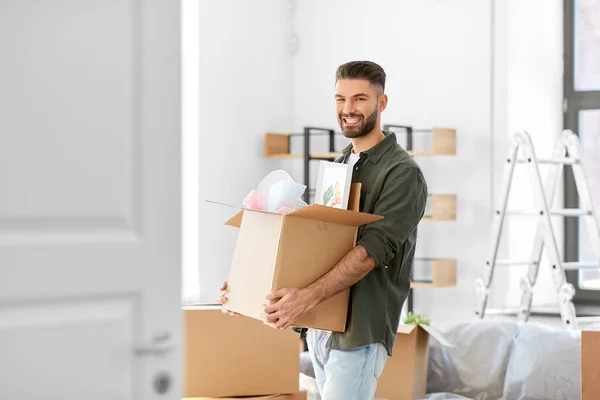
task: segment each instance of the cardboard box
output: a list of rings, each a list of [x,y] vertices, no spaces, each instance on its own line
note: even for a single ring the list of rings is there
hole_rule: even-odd
[[[219,398],[211,397],[191,398],[187,398],[183,400],[307,400],[307,392],[300,392],[292,394],[284,394],[265,396],[251,397]]]
[[[248,209],[243,209],[225,224],[239,228],[238,236],[228,280],[227,301],[225,307],[229,310],[257,319],[262,319],[264,306],[269,302],[264,298],[271,292],[281,288],[302,288],[308,286],[330,270],[355,246],[358,227],[382,219],[382,217],[351,210],[344,210],[318,205],[311,205],[285,215]],[[349,290],[345,290],[320,304],[295,323],[296,326],[341,332],[345,331],[348,310]],[[357,195],[361,191],[354,186],[350,196],[350,207],[358,208]]]
[[[600,365],[599,361],[600,357],[600,331],[587,331],[585,330],[581,332],[581,400],[596,400],[600,399]]]
[[[428,341],[431,335],[444,346],[453,347],[443,336],[440,332],[428,325],[401,324],[398,329],[396,340],[393,348],[392,357],[388,357],[384,370],[378,382],[376,397],[390,400],[425,399],[427,382],[429,349]]]
[[[231,316],[224,314],[219,306],[183,306],[185,327],[184,336],[184,371],[185,375],[184,390],[184,397],[213,397],[258,396],[299,392],[299,377],[300,369],[298,341],[298,334],[290,330],[283,331],[273,329],[261,322],[244,316]]]
[[[244,397],[224,398],[220,397],[220,398],[211,397],[191,398],[186,398],[183,400],[307,400],[307,392],[300,392],[292,394],[284,394],[264,396]]]

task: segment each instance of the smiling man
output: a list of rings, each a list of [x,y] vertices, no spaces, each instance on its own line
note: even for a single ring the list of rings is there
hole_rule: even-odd
[[[381,128],[381,115],[389,101],[385,91],[386,74],[379,65],[368,61],[354,61],[339,66],[336,73],[335,99],[338,122],[343,133],[351,142],[336,162],[349,163],[353,172],[352,181],[361,183],[360,211],[380,215],[385,218],[359,228],[357,245],[349,252],[326,274],[306,288],[285,288],[269,294],[266,299],[276,301],[264,309],[267,321],[276,328],[285,329],[293,325],[296,320],[321,302],[350,287],[351,294],[346,331],[342,333],[308,329],[307,342],[322,400],[362,400],[373,399],[379,377],[394,345],[402,307],[410,289],[409,275],[412,269],[416,240],[416,228],[424,213],[427,196],[427,186],[421,170],[411,157],[397,142],[395,134],[383,132]],[[223,295],[218,302],[223,304],[227,299]]]

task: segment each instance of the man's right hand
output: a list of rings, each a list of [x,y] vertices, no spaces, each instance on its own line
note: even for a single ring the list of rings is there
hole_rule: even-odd
[[[228,300],[227,296],[226,298],[227,281],[225,281],[220,289],[222,292],[221,296],[217,299],[217,303],[222,305],[226,303]],[[230,311],[229,311],[222,307],[222,312],[231,316],[238,316],[241,314]]]

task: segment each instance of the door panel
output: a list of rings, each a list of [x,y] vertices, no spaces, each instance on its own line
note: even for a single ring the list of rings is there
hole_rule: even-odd
[[[75,303],[66,299],[42,304],[30,303],[5,305],[0,313],[0,336],[2,340],[2,355],[9,363],[0,363],[3,399],[39,398],[39,387],[53,388],[49,398],[77,398],[81,392],[87,393],[86,399],[107,399],[124,400],[132,398],[132,383],[139,378],[134,368],[133,339],[131,320],[135,313],[135,299],[122,296],[80,300]],[[93,363],[93,374],[85,367]],[[55,385],[58,378],[63,382],[60,386]],[[68,346],[56,345],[67,342]]]
[[[2,126],[9,130],[0,139],[0,228],[3,233],[7,230],[43,231],[61,233],[72,229],[82,233],[110,229],[132,230],[136,200],[139,167],[140,115],[134,111],[139,105],[140,60],[137,50],[140,46],[139,8],[133,1],[102,0],[88,1],[66,0],[47,2],[26,0],[7,4],[0,12],[0,40],[3,56],[1,80]]]
[[[2,73],[0,77],[0,372],[0,399],[181,399],[180,226],[180,39],[179,2],[164,0],[59,0],[48,2],[30,0],[0,1],[0,47],[2,51]],[[156,391],[154,382],[158,376],[168,376],[165,397]]]

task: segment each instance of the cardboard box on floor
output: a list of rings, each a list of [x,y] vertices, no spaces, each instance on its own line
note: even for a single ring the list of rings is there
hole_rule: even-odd
[[[210,397],[190,398],[186,398],[183,400],[307,400],[307,392],[299,392],[292,394],[285,394],[265,396],[251,397],[235,397],[221,398]]]
[[[359,209],[360,184],[353,184],[349,199],[348,210],[339,209],[317,205],[310,205],[285,215],[248,209],[244,209],[228,221],[227,225],[239,227],[237,241],[229,274],[227,291],[228,301],[224,306],[229,310],[257,319],[262,319],[263,309],[267,302],[266,295],[280,288],[302,288],[308,286],[330,270],[356,245],[358,227],[384,218],[375,215],[353,211]],[[345,290],[320,304],[296,322],[296,326],[341,332],[345,331],[348,310],[349,290]]]
[[[426,325],[400,324],[392,353],[392,356],[388,358],[382,374],[378,382],[376,397],[391,400],[425,399],[427,382],[429,349],[428,343],[430,335],[446,347],[454,347],[444,337],[441,333],[431,326]]]
[[[582,330],[581,335],[581,400],[596,400],[600,399],[600,331],[590,330]]]
[[[190,398],[199,397],[209,397],[260,396],[299,392],[299,359],[298,334],[290,330],[283,331],[274,329],[257,320],[243,316],[230,316],[222,313],[220,306],[183,306],[185,328],[184,329],[184,397]]]

